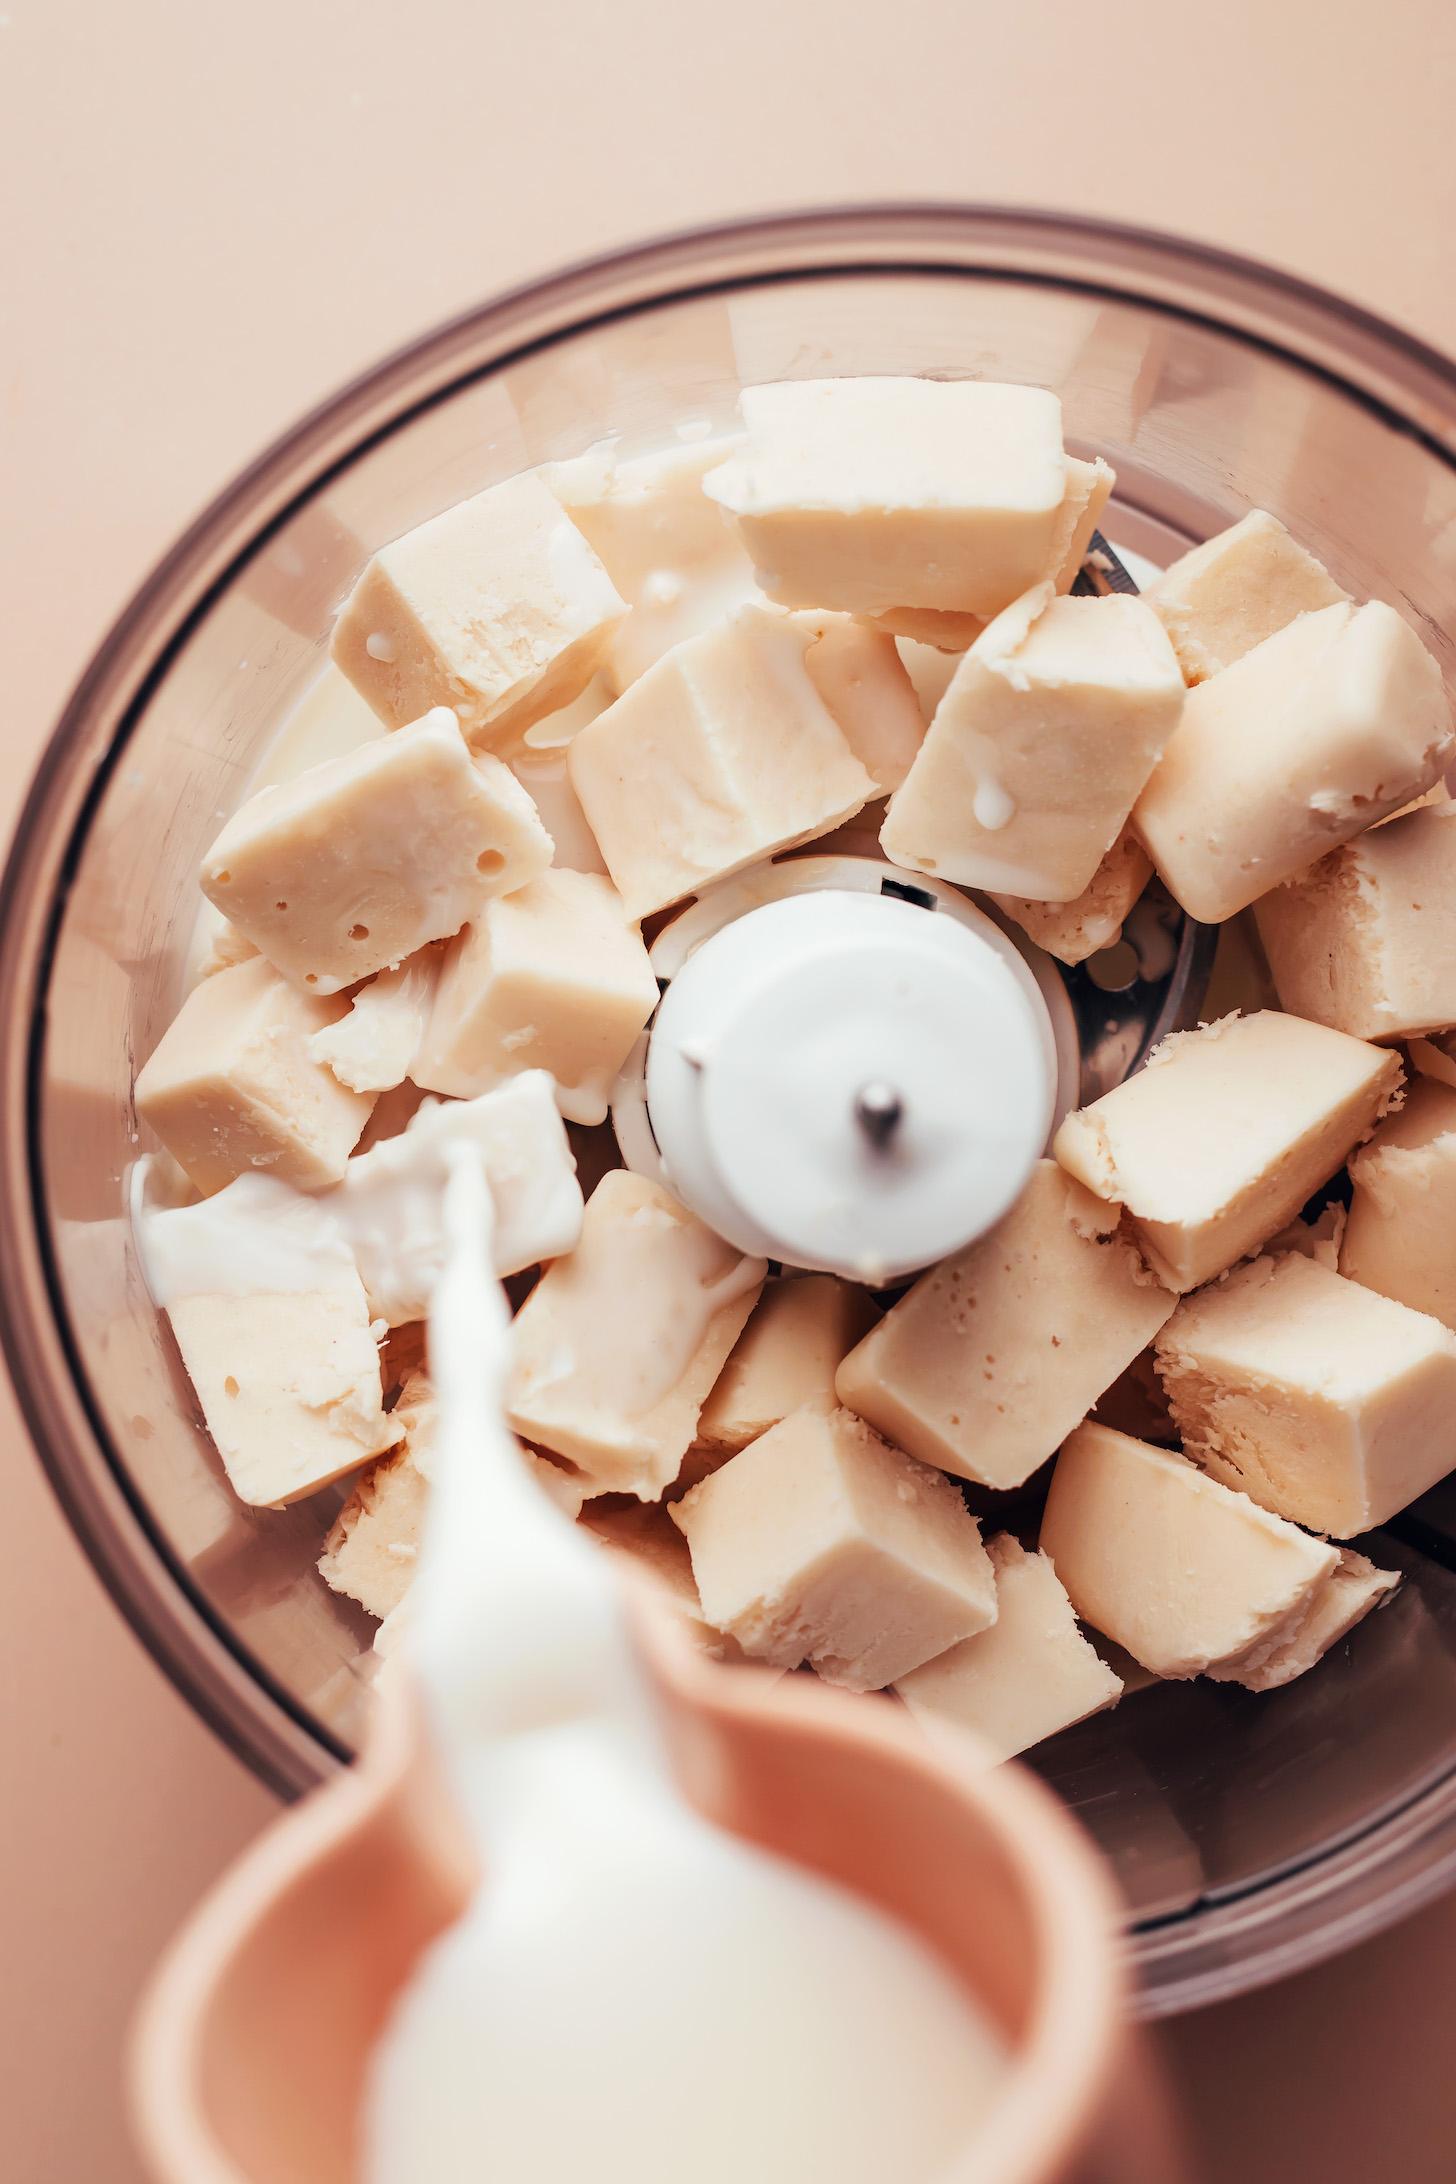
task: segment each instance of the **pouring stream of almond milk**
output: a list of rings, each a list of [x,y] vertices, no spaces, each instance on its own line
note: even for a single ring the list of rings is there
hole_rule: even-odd
[[[471,1908],[420,1965],[377,2050],[366,2097],[363,2174],[370,2184],[527,2184],[679,2184],[802,2184],[810,2176],[847,2184],[932,2184],[953,2174],[994,2091],[1004,2054],[996,2032],[921,1944],[863,1901],[714,1827],[686,1804],[673,1785],[608,1558],[541,1495],[502,1419],[509,1317],[490,1265],[491,1200],[477,1155],[454,1152],[446,1198],[447,1257],[430,1316],[430,1350],[441,1415],[433,1494],[408,1643],[447,1772],[477,1840],[484,1880]]]

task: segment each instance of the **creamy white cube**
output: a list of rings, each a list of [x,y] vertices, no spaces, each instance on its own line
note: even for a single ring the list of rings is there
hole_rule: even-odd
[[[965,654],[939,706],[907,778],[893,798],[880,838],[886,853],[897,863],[957,882],[1049,902],[1070,902],[1090,885],[1179,723],[1185,691],[1173,652],[1156,616],[1137,598],[1062,598],[1042,584],[1001,615]]]
[[[1351,1162],[1352,1197],[1339,1248],[1339,1271],[1355,1282],[1434,1317],[1456,1331],[1456,1089],[1423,1076],[1412,1083],[1402,1110],[1388,1117]]]
[[[827,832],[862,808],[878,791],[817,691],[805,663],[811,634],[779,616],[748,608],[719,628],[674,648],[572,741],[568,763],[572,784],[630,917],[643,918],[774,852]]]
[[[1215,1674],[1215,1680],[1233,1680],[1256,1692],[1281,1687],[1311,1669],[1371,1611],[1383,1605],[1401,1584],[1401,1572],[1378,1569],[1369,1559],[1348,1548],[1342,1548],[1337,1567],[1300,1614],[1254,1658],[1244,1660],[1233,1677]]]
[[[925,1273],[844,1360],[835,1375],[838,1399],[911,1454],[948,1472],[1000,1489],[1022,1485],[1150,1341],[1175,1307],[1175,1297],[1153,1276],[1112,1210],[1051,1161],[1042,1161],[1013,1209],[989,1234]]]
[[[841,1360],[878,1321],[879,1313],[868,1292],[831,1274],[801,1274],[769,1282],[702,1409],[697,1431],[699,1446],[726,1454],[736,1452],[795,1410],[815,1400],[833,1398],[835,1374]]]
[[[1296,542],[1282,524],[1267,511],[1253,510],[1238,522],[1176,560],[1143,594],[1167,629],[1188,683],[1196,684],[1225,669],[1302,614],[1349,600],[1317,558]]]
[[[382,1622],[397,1608],[409,1592],[417,1567],[429,1494],[428,1453],[423,1443],[432,1423],[433,1404],[424,1375],[416,1375],[403,1391],[389,1416],[404,1436],[399,1446],[363,1473],[329,1531],[317,1569],[331,1589],[353,1599]]]
[[[1301,616],[1188,693],[1181,723],[1135,808],[1135,827],[1169,890],[1190,916],[1219,923],[1307,868],[1326,852],[1426,792],[1454,755],[1451,716],[1437,663],[1403,618],[1381,602],[1355,607],[1343,602]]]
[[[168,1308],[172,1331],[230,1482],[242,1502],[280,1508],[327,1485],[394,1443],[399,1430],[381,1408],[378,1352],[361,1283],[350,1269],[327,1286],[304,1294],[202,1295],[178,1299]]]
[[[308,1189],[338,1181],[371,1113],[375,1097],[350,1090],[310,1051],[313,1037],[336,1024],[347,1012],[347,1003],[300,992],[257,957],[215,972],[192,991],[137,1077],[135,1095],[138,1114],[203,1192],[214,1192],[241,1175],[259,1170]]]
[[[867,616],[906,606],[994,615],[1047,573],[1057,544],[1067,486],[1060,402],[1042,389],[969,381],[865,377],[783,382],[745,388],[740,399],[747,434],[741,448],[705,480],[705,489],[734,514],[763,591],[786,606],[832,608]]]
[[[1125,1208],[1144,1255],[1168,1287],[1187,1292],[1212,1279],[1273,1237],[1370,1132],[1399,1090],[1403,1075],[1397,1055],[1276,1010],[1247,1017],[1231,1017],[1167,1039],[1149,1057],[1146,1066],[1061,1124],[1052,1147],[1059,1163],[1100,1198]]]
[[[1064,904],[998,893],[991,898],[1037,945],[1069,966],[1079,964],[1117,941],[1127,918],[1152,876],[1151,862],[1130,828],[1125,827],[1081,893]]]
[[[1082,460],[1068,454],[1066,462],[1066,483],[1051,567],[1046,571],[1059,593],[1069,592],[1085,561],[1095,532],[1116,483],[1116,474],[1102,457]]]
[[[420,1370],[410,1376],[389,1416],[404,1437],[398,1446],[362,1474],[331,1527],[317,1569],[331,1589],[352,1598],[382,1622],[394,1614],[409,1593],[418,1567],[438,1433],[438,1404],[429,1375]],[[549,1498],[572,1520],[580,1513],[582,1493],[569,1474],[524,1450],[521,1458]]]
[[[700,634],[742,605],[762,601],[749,558],[728,513],[703,491],[703,477],[733,452],[734,441],[712,438],[626,455],[607,442],[581,456],[551,465],[545,474],[553,490],[599,558],[631,611],[610,639],[605,664],[616,691],[624,689],[678,643]]]
[[[812,682],[851,749],[873,779],[878,795],[888,795],[902,783],[923,741],[926,728],[915,689],[902,662],[893,637],[845,614],[805,614],[796,618],[813,636],[804,661]]]
[[[1039,581],[1050,581],[1058,594],[1069,591],[1085,560],[1090,541],[1116,480],[1114,471],[1099,457],[1087,462],[1068,456],[1063,500],[1048,561],[1038,572]],[[874,615],[870,620],[880,632],[944,654],[961,654],[981,636],[990,618],[981,614],[902,605]]]
[[[1261,899],[1254,909],[1259,933],[1282,1003],[1292,1011],[1367,1039],[1404,1038],[1456,1025],[1456,806],[1446,803],[1411,811],[1349,841]]]
[[[1299,1254],[1256,1260],[1184,1302],[1157,1340],[1158,1366],[1185,1449],[1209,1474],[1294,1522],[1344,1540],[1382,1524],[1456,1467],[1456,1334],[1437,1320],[1358,1284]]]
[[[410,1076],[430,1013],[440,962],[438,951],[429,948],[406,959],[401,965],[378,974],[353,996],[348,1013],[312,1036],[308,1050],[314,1060],[326,1062],[340,1082],[356,1092],[379,1093],[397,1088]]]
[[[528,796],[501,761],[469,752],[453,714],[441,707],[411,725],[253,797],[229,820],[203,862],[202,890],[278,969],[312,991],[326,995],[400,963],[431,941],[451,937],[492,896],[521,886],[551,864],[552,844]]]
[[[579,1243],[550,1265],[513,1320],[509,1417],[523,1437],[578,1467],[594,1492],[627,1492],[654,1501],[675,1479],[695,1434],[700,1409],[754,1306],[766,1272],[765,1263],[739,1254],[678,1203],[665,1189],[630,1171],[615,1170],[602,1177],[587,1204]]]
[[[398,1441],[403,1428],[383,1412],[379,1353],[365,1293],[346,1243],[324,1206],[272,1178],[250,1174],[200,1204],[149,1211],[138,1224],[138,1238],[151,1295],[168,1316],[185,1366],[234,1491],[249,1505],[283,1506],[353,1470]]]
[[[430,1089],[468,1098],[528,1069],[545,1069],[554,1077],[562,1113],[588,1126],[604,1122],[614,1080],[657,1004],[659,987],[639,930],[610,881],[598,875],[551,869],[518,891],[490,902],[445,953],[427,1029],[414,1068],[415,1081]]]
[[[350,1160],[341,1182],[324,1200],[353,1254],[376,1317],[392,1328],[424,1319],[448,1257],[443,1199],[452,1161],[473,1152],[483,1167],[494,1210],[492,1253],[495,1270],[501,1278],[572,1250],[581,1232],[583,1205],[575,1164],[549,1075],[534,1070],[472,1100],[425,1101],[403,1130]]]
[[[1003,1532],[986,1543],[996,1582],[996,1619],[986,1630],[966,1639],[897,1681],[894,1689],[928,1733],[970,1732],[998,1759],[1010,1758],[1069,1726],[1117,1703],[1124,1684],[1081,1633],[1073,1608],[1050,1560],[1044,1553],[1027,1553],[1012,1535]]]
[[[383,547],[370,560],[340,612],[332,638],[332,658],[377,714],[397,729],[437,706],[452,707],[473,744],[506,749],[535,721],[572,701],[591,679],[626,608],[600,561],[539,475],[528,471],[465,500]]]
[[[687,1539],[703,1611],[713,1625],[730,1633],[749,1656],[787,1670],[808,1660],[826,1680],[860,1691],[880,1689],[995,1619],[995,1579],[976,1522],[949,1481],[890,1446],[850,1413],[822,1401],[797,1411],[735,1456],[673,1506],[672,1517]]]
[[[1394,1577],[1309,1535],[1202,1472],[1184,1457],[1090,1423],[1071,1436],[1057,1461],[1041,1530],[1041,1548],[1051,1559],[1077,1613],[1157,1675],[1178,1680],[1200,1675],[1264,1690],[1304,1672],[1397,1582]]]
[[[569,778],[567,743],[537,749],[528,745],[510,761],[512,773],[531,798],[553,845],[554,868],[601,874],[607,869]],[[606,707],[602,705],[590,714],[593,719]]]

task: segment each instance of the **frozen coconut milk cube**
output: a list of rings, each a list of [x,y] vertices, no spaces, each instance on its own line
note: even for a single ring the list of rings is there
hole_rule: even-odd
[[[1038,581],[1050,581],[1058,594],[1069,591],[1086,557],[1091,538],[1115,483],[1115,473],[1100,457],[1085,462],[1069,455],[1066,459],[1066,487],[1048,562],[1037,571]],[[982,633],[987,624],[985,616],[903,606],[875,615],[875,624],[880,631],[949,653],[963,653]]]
[[[354,995],[347,1014],[312,1037],[308,1051],[315,1060],[325,1061],[339,1081],[355,1091],[377,1093],[396,1089],[411,1074],[431,1008],[439,966],[439,952],[432,948],[418,952],[393,969],[380,973]]]
[[[1384,1523],[1456,1466],[1456,1335],[1437,1320],[1378,1294],[1299,1254],[1257,1260],[1184,1301],[1157,1341],[1158,1366],[1185,1449],[1207,1472],[1296,1523],[1342,1539]]]
[[[826,1680],[857,1690],[878,1690],[995,1619],[995,1581],[976,1522],[949,1481],[890,1446],[850,1413],[823,1401],[797,1411],[735,1456],[673,1506],[672,1517],[687,1538],[704,1613],[713,1625],[732,1634],[749,1656],[787,1670],[808,1660]]]
[[[1094,532],[1116,482],[1115,473],[1100,456],[1086,461],[1067,455],[1064,493],[1048,560],[1038,571],[1038,580],[1052,582],[1057,593],[1069,592],[1084,562]],[[878,626],[886,631],[955,653],[967,649],[986,625],[986,616],[903,606],[874,617]]]
[[[568,762],[571,781],[630,917],[637,920],[781,849],[829,831],[879,793],[874,780],[855,756],[807,672],[810,632],[763,610],[745,609],[721,627],[674,648],[573,740]]]
[[[409,1376],[389,1417],[404,1435],[400,1445],[373,1464],[358,1480],[329,1532],[317,1569],[332,1589],[352,1598],[381,1621],[399,1606],[410,1589],[417,1565],[433,1469],[439,1407],[429,1375],[419,1370]],[[572,1520],[580,1513],[580,1486],[566,1473],[523,1449],[522,1459],[552,1501]]]
[[[398,1447],[364,1472],[330,1528],[317,1568],[330,1588],[356,1600],[368,1613],[382,1620],[398,1607],[410,1589],[417,1563],[429,1488],[421,1441],[434,1405],[424,1375],[416,1373],[406,1384],[389,1417],[404,1437]]]
[[[347,1014],[347,1003],[301,993],[258,957],[215,972],[192,991],[136,1080],[136,1110],[201,1191],[209,1193],[256,1169],[310,1190],[338,1181],[372,1111],[375,1096],[349,1090],[311,1050],[312,1038]]]
[[[1053,552],[1053,563],[1042,573],[1052,580],[1058,593],[1068,592],[1081,569],[1097,527],[1116,482],[1116,474],[1102,457],[1082,460],[1068,454],[1066,461],[1066,485]]]
[[[1302,1610],[1292,1618],[1275,1639],[1239,1661],[1231,1671],[1210,1670],[1215,1680],[1235,1681],[1257,1692],[1278,1688],[1311,1669],[1370,1612],[1383,1604],[1402,1582],[1400,1572],[1380,1569],[1352,1549],[1342,1548],[1337,1567]]]
[[[1190,916],[1220,923],[1431,787],[1452,760],[1452,717],[1437,664],[1402,618],[1382,602],[1335,604],[1301,616],[1189,693],[1179,727],[1136,806],[1133,823],[1168,889]]]
[[[197,1296],[177,1299],[168,1311],[174,1336],[233,1489],[244,1503],[278,1508],[325,1486],[393,1444],[400,1430],[381,1408],[378,1352],[358,1274],[349,1269],[314,1291],[302,1294]]]
[[[997,618],[965,655],[937,709],[908,777],[892,799],[881,835],[882,848],[896,863],[957,882],[1050,902],[1068,902],[1088,888],[1177,726],[1184,702],[1184,687],[1171,647],[1157,619],[1139,599],[1114,595],[1095,599],[1059,597],[1042,584]]]
[[[1203,1675],[1264,1690],[1305,1671],[1396,1583],[1395,1577],[1308,1534],[1203,1473],[1184,1457],[1090,1422],[1072,1435],[1057,1460],[1040,1537],[1078,1614],[1158,1676],[1180,1679]]]
[[[598,558],[539,475],[527,471],[449,509],[375,553],[340,612],[331,645],[334,660],[375,711],[396,729],[438,706],[452,707],[472,744],[508,748],[534,721],[574,700],[590,680],[626,608]]]
[[[1350,1163],[1353,1192],[1339,1253],[1339,1271],[1351,1280],[1438,1319],[1456,1331],[1456,1090],[1427,1077],[1414,1079],[1403,1108],[1388,1118]]]
[[[627,1170],[604,1175],[587,1204],[578,1245],[549,1266],[513,1321],[509,1418],[524,1437],[581,1469],[596,1492],[623,1491],[653,1501],[674,1481],[695,1433],[699,1411],[750,1314],[764,1280],[765,1262],[743,1257],[682,1207],[665,1189]]]
[[[206,1422],[236,1494],[252,1506],[283,1506],[334,1481],[394,1444],[404,1429],[383,1412],[379,1356],[363,1287],[339,1228],[321,1204],[271,1178],[249,1174],[200,1204],[143,1214],[137,1232],[150,1292],[167,1315]]]
[[[873,778],[877,795],[889,795],[904,779],[924,739],[925,725],[916,693],[892,636],[844,614],[803,614],[796,619],[813,637],[804,661],[811,679],[853,752]]]
[[[1124,1691],[1121,1679],[1106,1665],[1080,1631],[1072,1606],[1051,1562],[1044,1553],[1029,1553],[1008,1533],[991,1538],[987,1549],[996,1578],[997,1615],[992,1625],[899,1679],[894,1687],[917,1721],[932,1734],[948,1729],[973,1732],[999,1758],[1009,1758],[1069,1726],[1114,1704]]]
[[[1004,894],[993,895],[993,901],[1038,945],[1067,965],[1077,965],[1117,941],[1128,915],[1144,891],[1152,874],[1151,862],[1130,829],[1125,827],[1081,893],[1065,903],[1051,903]]]
[[[1170,1036],[1151,1054],[1145,1067],[1095,1102],[1063,1120],[1052,1149],[1061,1165],[1098,1196],[1125,1209],[1143,1253],[1168,1287],[1186,1292],[1210,1280],[1273,1237],[1370,1131],[1401,1085],[1401,1065],[1394,1054],[1298,1018],[1266,1010]]]
[[[1403,1038],[1456,1024],[1456,805],[1420,808],[1377,827],[1338,848],[1259,901],[1254,911],[1259,933],[1282,1003],[1292,1011],[1366,1039]]]
[[[1048,573],[1058,539],[1067,482],[1059,400],[1042,389],[965,381],[865,377],[783,382],[745,388],[740,399],[747,435],[741,448],[705,480],[705,489],[734,514],[763,591],[785,606],[831,608],[869,617],[903,606],[993,615]]]
[[[730,517],[703,490],[703,478],[732,452],[735,442],[717,437],[626,456],[609,443],[548,467],[545,474],[554,492],[603,564],[631,611],[610,640],[605,662],[615,689],[624,689],[675,645],[697,635],[745,603],[762,602],[749,560]]]
[[[833,1395],[835,1371],[843,1358],[879,1319],[869,1293],[835,1276],[821,1273],[791,1276],[768,1284],[703,1408],[696,1433],[699,1443],[715,1450],[734,1453],[804,1404]]]
[[[459,1097],[479,1093],[526,1069],[542,1068],[554,1075],[561,1112],[580,1124],[603,1123],[613,1082],[658,1002],[658,984],[639,930],[610,881],[598,875],[552,869],[513,894],[497,898],[461,933],[446,953],[427,1030],[413,1071],[417,1084]]]
[[[467,1152],[483,1166],[493,1206],[492,1257],[496,1274],[503,1278],[571,1250],[580,1235],[583,1212],[581,1187],[550,1076],[531,1070],[472,1100],[424,1101],[404,1129],[351,1159],[339,1187],[328,1194],[327,1205],[348,1238],[375,1317],[396,1328],[424,1320],[448,1257],[444,1202],[449,1173]]]
[[[229,821],[205,858],[199,881],[205,894],[284,974],[324,995],[398,964],[429,942],[454,935],[489,897],[523,885],[549,866],[553,847],[529,797],[500,760],[470,754],[453,714],[440,707],[413,724],[251,798]]]
[[[1119,1226],[1119,1215],[1050,1161],[1041,1161],[1012,1211],[987,1235],[923,1275],[842,1363],[835,1378],[838,1399],[911,1454],[950,1473],[999,1489],[1022,1485],[1152,1339],[1177,1301],[1156,1279]]]
[[[1226,668],[1302,614],[1349,600],[1317,559],[1294,540],[1274,515],[1255,509],[1238,522],[1175,561],[1143,594],[1166,628],[1188,683],[1197,684]]]

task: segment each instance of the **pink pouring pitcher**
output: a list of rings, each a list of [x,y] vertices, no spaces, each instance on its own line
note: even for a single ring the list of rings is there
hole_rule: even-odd
[[[717,1823],[870,1899],[934,1948],[1006,2040],[1006,2075],[973,2140],[938,2184],[1176,2184],[1186,2176],[1160,2080],[1128,2013],[1117,1904],[1106,1874],[1079,1830],[1029,1773],[990,1764],[968,1738],[963,1750],[926,1744],[900,1710],[849,1698],[804,1676],[775,1683],[749,1669],[721,1668],[693,1654],[653,1602],[636,1609],[638,1637],[663,1706],[673,1757],[687,1796]],[[134,2107],[141,2144],[158,2184],[353,2184],[359,2174],[361,2102],[370,2054],[421,1954],[461,1913],[481,1877],[432,1753],[424,1710],[404,1670],[388,1678],[361,1762],[288,1813],[225,1875],[174,1943],[145,2000],[133,2056]]]

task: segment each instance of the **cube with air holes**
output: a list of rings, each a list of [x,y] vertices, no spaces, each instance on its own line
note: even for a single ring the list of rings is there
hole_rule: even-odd
[[[588,684],[627,609],[598,558],[539,473],[527,470],[449,508],[375,552],[340,612],[331,643],[332,658],[380,718],[397,730],[440,704],[453,708],[473,746],[508,752],[532,723],[572,702]]]
[[[320,1272],[317,1287],[300,1293],[176,1295],[167,1307],[174,1336],[233,1490],[249,1506],[280,1508],[323,1488],[400,1440],[402,1425],[382,1410],[379,1360],[363,1288],[354,1270],[345,1265]]]
[[[239,1176],[259,1171],[308,1191],[339,1182],[375,1104],[373,1096],[347,1088],[310,1050],[311,1040],[347,1014],[346,1002],[301,992],[258,956],[217,971],[194,988],[135,1080],[136,1111],[203,1194],[216,1192]]]
[[[322,996],[395,965],[427,943],[454,935],[492,896],[516,890],[550,866],[553,845],[529,797],[499,759],[470,753],[452,711],[439,707],[408,727],[308,770],[290,783],[262,790],[234,814],[205,857],[199,879],[204,893],[284,975]]]

